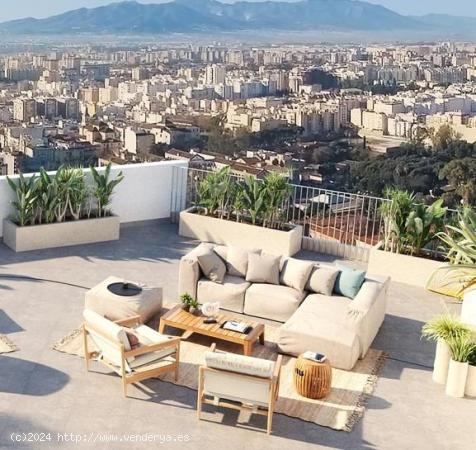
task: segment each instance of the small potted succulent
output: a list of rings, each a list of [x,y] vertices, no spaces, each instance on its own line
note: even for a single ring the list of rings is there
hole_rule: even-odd
[[[448,371],[451,358],[451,351],[448,344],[451,339],[469,338],[471,335],[471,331],[470,327],[462,323],[459,318],[449,314],[445,314],[431,320],[424,325],[422,331],[422,336],[437,343],[434,362],[433,381],[440,384],[446,384]]]
[[[200,303],[189,294],[185,293],[186,294],[182,294],[180,298],[181,298],[182,304],[183,309],[191,313],[191,314],[195,314],[200,311],[199,306],[200,308]]]
[[[448,342],[451,352],[451,360],[450,360],[445,393],[451,397],[459,398],[464,397],[467,381],[470,356],[476,348],[476,344],[472,341],[470,337],[453,337]]]

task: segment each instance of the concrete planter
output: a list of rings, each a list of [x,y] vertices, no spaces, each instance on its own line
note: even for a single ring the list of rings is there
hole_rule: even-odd
[[[425,287],[428,280],[435,270],[443,264],[442,262],[424,258],[389,252],[373,247],[370,251],[368,266],[368,272],[377,275],[390,276],[393,281],[420,287]]]
[[[465,395],[472,397],[476,397],[476,366],[474,365],[470,365],[469,364],[465,390]]]
[[[458,362],[451,359],[450,361],[447,380],[445,393],[449,396],[457,398],[461,398],[464,397],[467,378],[469,364],[466,362]]]
[[[202,241],[225,245],[233,245],[245,248],[259,248],[269,253],[288,256],[294,255],[301,249],[302,241],[302,226],[295,226],[289,231],[281,231],[248,224],[201,215],[195,213],[195,208],[191,208],[180,213],[179,232],[181,236],[197,239]]]
[[[84,244],[107,241],[118,240],[120,232],[120,221],[118,216],[108,216],[110,217],[88,219],[58,223],[37,225],[20,227],[8,219],[4,219],[3,224],[3,242],[14,251],[19,252],[50,248],[70,246]]]
[[[451,353],[449,347],[443,339],[438,339],[436,347],[435,357],[434,362],[434,368],[432,376],[433,381],[440,384],[445,384],[447,380],[449,365],[451,358]]]

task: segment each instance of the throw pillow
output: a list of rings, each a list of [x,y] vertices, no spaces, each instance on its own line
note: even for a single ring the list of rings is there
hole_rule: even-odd
[[[126,330],[126,334],[130,345],[131,349],[137,348],[140,344],[140,342],[136,335],[135,334],[131,332]]]
[[[233,246],[229,246],[226,253],[226,259],[227,271],[231,276],[235,276],[245,278],[246,276],[248,265],[248,257],[249,253],[260,254],[261,250],[257,249],[245,249]]]
[[[307,283],[312,270],[314,266],[314,263],[310,261],[303,261],[292,258],[288,258],[285,262],[283,268],[281,272],[280,282],[285,285],[289,287],[293,288],[301,292],[303,291]]]
[[[335,285],[336,279],[340,272],[337,268],[333,267],[321,266],[314,266],[308,281],[306,288],[306,290],[321,294],[328,296],[331,296]]]
[[[209,249],[208,251],[201,253],[197,256],[198,263],[205,277],[214,282],[222,284],[224,280],[226,269],[225,263],[223,261],[214,251]]]
[[[265,283],[279,285],[279,269],[281,257],[268,254],[261,254],[261,255],[250,253],[248,256],[248,267],[246,277],[246,281],[257,283]]]
[[[336,265],[340,272],[338,275],[335,283],[334,290],[336,293],[352,299],[356,297],[365,280],[366,272],[361,270],[351,268],[340,264]]]

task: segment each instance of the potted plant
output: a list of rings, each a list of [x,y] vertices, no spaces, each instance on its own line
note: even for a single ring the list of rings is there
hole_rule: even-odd
[[[469,356],[468,361],[469,364],[465,390],[465,395],[473,397],[476,397],[476,344],[475,347]]]
[[[208,173],[203,179],[198,182],[196,189],[198,199],[193,208],[180,212],[179,234],[183,236],[224,245],[233,245],[250,248],[260,248],[268,252],[288,256],[295,254],[301,249],[302,239],[302,226],[287,222],[285,218],[286,206],[290,198],[292,187],[284,177],[279,174],[273,173],[266,176],[264,180],[259,180],[252,176],[247,176],[242,179],[232,177],[230,168],[226,167],[220,170]]]
[[[195,313],[199,312],[200,303],[189,294],[185,293],[181,295],[182,307],[184,310],[188,311],[192,314],[197,314]]]
[[[458,214],[458,224],[455,226],[447,226],[447,231],[438,235],[441,240],[447,249],[447,257],[450,263],[435,271],[428,282],[427,289],[439,291],[443,289],[445,294],[464,299],[461,312],[461,318],[465,322],[476,326],[476,215],[475,211],[469,208],[465,208]]]
[[[469,360],[470,356],[474,350],[476,344],[472,341],[470,337],[453,337],[448,340],[448,344],[451,352],[451,359],[449,365],[448,374],[445,391],[447,395],[458,398],[464,397],[468,373]]]
[[[447,381],[448,370],[451,357],[451,351],[448,342],[452,339],[470,338],[471,334],[471,329],[460,321],[458,318],[449,314],[445,314],[435,318],[426,323],[422,329],[422,336],[429,340],[437,342],[434,363],[434,368],[432,378],[436,383],[443,384]]]
[[[26,177],[22,174],[16,179],[6,178],[14,194],[12,203],[14,214],[3,222],[3,242],[16,252],[106,241],[119,239],[120,222],[118,217],[113,215],[107,207],[114,189],[124,179],[121,172],[115,179],[110,180],[111,164],[106,167],[104,174],[99,174],[96,169],[91,168],[92,178],[88,180],[83,169],[76,168],[60,167],[53,176],[41,169],[39,176],[33,175]]]
[[[435,249],[435,243],[438,242],[437,236],[439,232],[443,231],[444,220],[447,210],[443,205],[442,200],[438,200],[430,205],[416,202],[415,196],[409,192],[396,189],[386,189],[386,196],[388,200],[382,203],[379,209],[383,224],[383,238],[381,242],[370,250],[368,272],[390,276],[395,281],[421,286],[442,263],[436,257],[441,255]]]

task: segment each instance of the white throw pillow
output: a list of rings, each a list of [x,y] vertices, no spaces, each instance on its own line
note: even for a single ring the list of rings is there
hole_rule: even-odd
[[[283,268],[281,272],[280,282],[285,285],[289,287],[293,288],[301,292],[304,290],[309,279],[311,273],[315,265],[312,261],[304,261],[293,258],[288,258],[284,263]]]
[[[246,277],[246,281],[257,283],[265,283],[279,285],[279,270],[281,257],[276,255],[264,254],[259,255],[251,253],[248,256],[248,267]]]
[[[330,296],[332,295],[335,283],[340,270],[334,267],[320,266],[315,266],[312,271],[308,282],[306,286],[306,290]]]
[[[226,257],[227,271],[229,275],[234,276],[245,278],[246,276],[248,265],[248,257],[250,253],[258,254],[262,253],[260,249],[245,249],[238,247],[232,246],[227,247]]]
[[[204,275],[209,279],[214,282],[222,284],[223,283],[226,271],[226,266],[222,259],[212,250],[207,251],[202,253],[197,256],[198,263]]]

